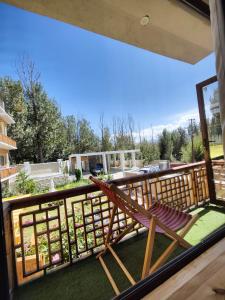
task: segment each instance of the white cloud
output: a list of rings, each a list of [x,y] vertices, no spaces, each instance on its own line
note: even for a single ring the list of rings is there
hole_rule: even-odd
[[[171,116],[167,118],[168,122],[168,123],[161,124],[150,126],[152,127],[145,128],[140,131],[141,136],[147,138],[147,139],[151,139],[153,134],[153,138],[156,139],[161,132],[166,128],[167,130],[171,131],[178,128],[179,127],[187,127],[188,125],[189,119],[195,119],[196,122],[199,123],[199,113],[197,108],[182,113],[171,115]],[[134,136],[138,141],[139,136],[139,132],[135,132]],[[209,108],[210,107],[206,107],[206,112],[208,112]]]

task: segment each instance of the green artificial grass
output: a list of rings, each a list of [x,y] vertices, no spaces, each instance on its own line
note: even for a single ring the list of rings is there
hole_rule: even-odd
[[[221,144],[217,144],[219,145],[210,145],[210,154],[212,159],[216,157],[220,156],[224,154],[223,151],[223,145]]]
[[[16,290],[14,300],[56,300],[60,299],[65,300],[70,300],[74,299],[79,300],[94,299],[99,300],[110,299],[115,295],[108,280],[98,261],[94,257],[90,257],[71,266],[50,274],[35,281],[20,287]],[[187,235],[186,238],[193,246],[216,229],[225,224],[225,209],[214,206],[209,206],[195,210],[193,213],[198,213],[200,217]],[[146,233],[134,237],[114,247],[117,253],[135,279],[140,280],[146,241]],[[121,291],[129,287],[130,284],[115,262],[111,255],[105,255],[105,261]],[[169,244],[170,240],[165,236],[157,234],[155,244],[153,256],[153,262],[158,257]],[[185,249],[177,248],[170,259],[176,256]]]
[[[218,228],[225,224],[225,208],[223,207],[219,207],[214,205],[210,205],[203,208],[201,208],[194,210],[192,214],[194,214],[198,213],[199,217],[197,221],[185,237],[186,240],[193,245],[197,244]]]

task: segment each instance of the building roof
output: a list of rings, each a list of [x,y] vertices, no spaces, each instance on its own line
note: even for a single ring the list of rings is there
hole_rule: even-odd
[[[69,156],[70,158],[80,156],[80,157],[95,156],[107,154],[112,154],[129,153],[133,153],[140,152],[140,150],[139,149],[136,149],[132,150],[120,150],[112,151],[98,152],[82,153],[82,154],[80,153],[72,154]]]

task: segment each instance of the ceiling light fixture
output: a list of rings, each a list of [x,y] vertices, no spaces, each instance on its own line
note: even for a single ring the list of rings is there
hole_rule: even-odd
[[[146,26],[150,21],[150,19],[149,15],[146,15],[142,17],[140,21],[140,23],[142,26]]]

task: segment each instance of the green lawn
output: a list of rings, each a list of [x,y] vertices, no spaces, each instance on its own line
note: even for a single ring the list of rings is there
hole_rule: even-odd
[[[223,151],[223,145],[221,144],[217,145],[210,145],[210,150],[211,158],[214,158],[220,156],[224,154]]]
[[[82,179],[79,181],[75,181],[70,183],[56,188],[56,190],[60,191],[61,190],[69,189],[78,187],[90,184],[90,181],[87,179]]]
[[[21,287],[15,293],[15,300],[56,300],[61,299],[66,300],[70,300],[74,299],[79,300],[94,299],[92,300],[111,299],[114,295],[113,291],[99,263],[94,256],[75,264],[71,267],[66,268]],[[197,209],[193,213],[198,212],[200,218],[198,220],[186,237],[186,238],[193,246],[216,229],[225,224],[225,209],[214,206]],[[120,244],[115,247],[120,257],[136,280],[140,279],[142,265],[146,240],[146,234],[142,234]],[[125,289],[130,285],[117,266],[111,256],[107,255],[106,258],[107,264],[112,272],[115,279],[121,291]],[[170,242],[169,239],[161,235],[157,235],[154,249],[153,262]],[[173,255],[177,255],[184,250],[179,247]]]

